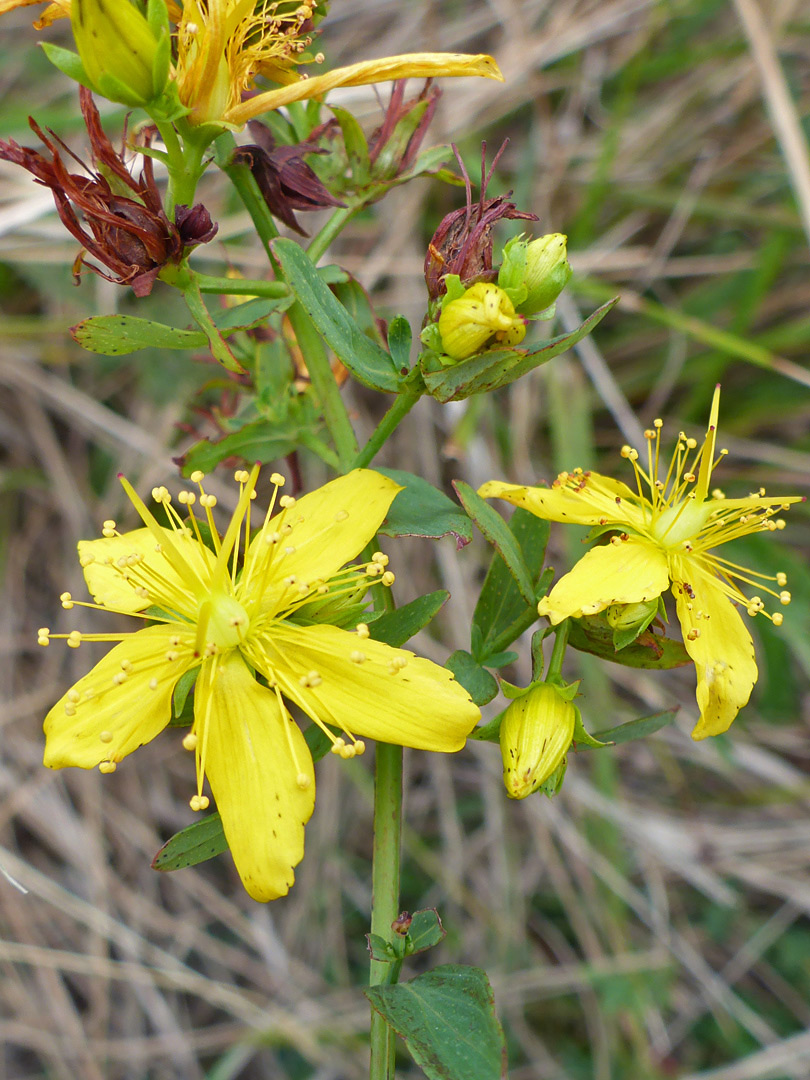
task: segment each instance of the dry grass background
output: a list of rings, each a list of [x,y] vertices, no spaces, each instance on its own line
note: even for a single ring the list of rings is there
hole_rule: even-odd
[[[237,1080],[359,1080],[365,1073],[364,935],[369,913],[371,761],[320,763],[317,805],[293,892],[269,907],[248,900],[227,858],[172,875],[154,874],[148,862],[165,838],[189,821],[190,763],[171,733],[140,751],[112,776],[43,770],[41,719],[71,678],[86,670],[89,653],[35,646],[36,627],[68,625],[57,595],[81,587],[74,542],[125,511],[115,474],[123,469],[143,491],[176,475],[170,459],[186,443],[187,401],[213,370],[178,354],[104,361],[67,342],[63,327],[90,313],[134,308],[124,292],[88,276],[77,291],[68,282],[74,247],[58,225],[49,196],[19,171],[0,163],[0,548],[5,594],[1,610],[0,862],[28,893],[0,879],[0,1077],[4,1080]],[[330,64],[420,48],[493,52],[507,75],[507,84],[447,83],[432,138],[458,140],[472,166],[480,140],[512,139],[498,183],[540,215],[542,228],[568,231],[578,280],[559,314],[564,325],[602,294],[623,293],[622,306],[583,346],[491,399],[443,407],[423,400],[386,451],[384,463],[416,471],[443,487],[453,478],[531,480],[577,464],[615,466],[618,447],[657,414],[700,434],[712,385],[723,377],[723,442],[731,451],[723,487],[806,493],[810,484],[809,161],[803,120],[810,111],[810,16],[802,0],[441,0],[335,0],[325,40]],[[810,1077],[810,847],[807,686],[810,663],[808,517],[795,509],[777,557],[769,544],[751,544],[743,554],[790,573],[795,600],[780,635],[760,626],[761,686],[729,737],[694,745],[687,736],[695,717],[693,672],[651,675],[582,662],[584,719],[594,731],[680,701],[681,722],[647,741],[572,759],[562,796],[511,804],[503,797],[497,748],[475,745],[453,758],[409,754],[403,907],[438,906],[450,934],[430,960],[475,963],[489,970],[508,1037],[512,1080],[778,1080]],[[398,191],[348,229],[331,255],[371,289],[382,311],[420,321],[425,299],[420,274],[426,240],[458,191],[422,180]],[[444,585],[454,598],[418,647],[439,661],[468,642],[469,619],[487,553],[480,539],[459,553],[447,541],[390,543],[401,600]],[[23,137],[29,110],[81,146],[73,98],[38,53],[24,12],[0,24],[3,136]],[[216,178],[204,186],[232,264],[252,275],[262,265],[257,245]],[[347,388],[360,432],[369,433],[382,407],[371,395]],[[369,126],[379,113],[372,91],[344,95]],[[552,561],[563,567],[579,548],[555,531]],[[206,270],[220,266],[226,248],[218,240],[197,257]],[[183,319],[159,296],[147,310]],[[526,679],[527,641],[513,679]],[[306,465],[311,484],[324,478],[318,465]],[[403,1058],[401,1076],[418,1074]]]

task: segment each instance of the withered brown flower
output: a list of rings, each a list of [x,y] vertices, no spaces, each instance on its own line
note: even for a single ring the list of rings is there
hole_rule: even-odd
[[[51,189],[60,219],[83,248],[72,265],[77,283],[83,265],[108,280],[131,286],[138,297],[148,295],[161,268],[171,262],[179,262],[188,248],[212,239],[217,230],[204,206],[177,206],[174,223],[166,216],[149,157],[144,155],[140,176],[134,177],[101,128],[100,117],[89,90],[80,87],[80,105],[90,140],[92,169],[83,162],[49,129],[49,139],[32,117],[28,123],[50,153],[50,158],[34,149],[20,146],[12,140],[0,140],[0,158],[19,164],[33,175],[37,182]],[[59,148],[76,161],[87,175],[69,172]],[[88,253],[106,267],[110,273],[84,259]]]
[[[500,219],[537,220],[537,215],[529,212],[519,211],[509,197],[511,193],[486,199],[486,190],[499,160],[508,144],[507,139],[497,153],[489,172],[485,171],[486,142],[482,144],[481,192],[477,204],[473,205],[470,179],[456,149],[456,155],[466,185],[466,206],[450,212],[442,220],[429,244],[424,267],[424,272],[430,300],[437,301],[446,291],[444,279],[447,274],[458,275],[463,285],[493,281],[497,276],[492,267],[492,251],[493,247],[492,226]]]
[[[314,153],[319,154],[325,151],[307,143],[292,145],[277,145],[269,129],[259,121],[250,121],[248,126],[255,143],[240,145],[232,154],[232,161],[247,164],[251,170],[270,212],[301,236],[308,235],[295,217],[295,210],[308,211],[331,207],[342,207],[346,205],[331,194],[305,160],[303,156]]]

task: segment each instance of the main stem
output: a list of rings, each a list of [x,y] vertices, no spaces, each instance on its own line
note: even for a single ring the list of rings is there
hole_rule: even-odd
[[[373,851],[371,932],[389,940],[391,936],[391,925],[399,914],[400,862],[402,807],[402,772],[403,752],[401,747],[385,743],[376,743],[374,831]],[[370,1069],[370,1080],[393,1080],[395,1064],[395,1034],[380,1014],[372,1009],[370,1044],[371,1048]],[[389,964],[371,959],[369,985],[378,985],[388,981]]]

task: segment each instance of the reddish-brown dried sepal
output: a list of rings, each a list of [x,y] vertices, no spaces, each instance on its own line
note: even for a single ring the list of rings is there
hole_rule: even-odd
[[[103,131],[99,115],[88,90],[80,88],[80,104],[90,140],[93,170],[86,165],[50,130],[47,136],[31,117],[28,123],[50,153],[50,159],[35,149],[20,146],[12,140],[0,141],[0,157],[20,165],[32,174],[38,183],[51,189],[60,219],[82,248],[72,266],[77,282],[83,265],[110,281],[130,285],[138,296],[148,295],[161,268],[170,262],[179,262],[187,248],[210,239],[217,231],[207,211],[199,204],[193,208],[178,208],[178,223],[170,222],[166,215],[154,177],[151,158],[144,156],[140,177],[134,177]],[[86,175],[69,172],[59,149],[84,168]],[[110,273],[84,260],[87,254],[98,260]]]
[[[305,211],[346,206],[329,192],[312,169],[304,160],[304,156],[313,153],[319,154],[325,151],[307,143],[277,146],[269,128],[257,121],[251,121],[248,126],[256,143],[243,145],[234,150],[232,161],[248,164],[271,213],[300,235],[307,235],[295,217],[294,210]]]
[[[481,281],[486,282],[495,280],[496,274],[492,267],[493,225],[500,219],[538,220],[536,214],[517,210],[516,205],[508,199],[511,193],[486,199],[486,188],[506,144],[504,143],[495,158],[489,172],[485,174],[483,158],[486,150],[486,143],[482,148],[482,174],[481,193],[478,203],[473,206],[470,181],[460,157],[457,157],[466,185],[466,206],[451,212],[444,217],[429,244],[424,267],[425,278],[430,300],[437,301],[446,292],[444,279],[447,274],[458,275],[463,285],[468,286]]]

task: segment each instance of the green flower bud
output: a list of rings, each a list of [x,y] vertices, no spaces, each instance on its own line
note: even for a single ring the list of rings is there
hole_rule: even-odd
[[[651,622],[658,610],[659,602],[657,597],[650,600],[635,603],[610,605],[606,610],[606,620],[611,627],[616,630],[629,630],[640,626],[644,629]]]
[[[557,233],[541,237],[526,245],[526,266],[524,282],[527,289],[526,299],[520,306],[523,314],[532,315],[545,310],[553,304],[571,277],[572,270],[567,259],[567,236]]]
[[[500,729],[500,742],[503,761],[503,776],[508,798],[523,799],[540,787],[562,764],[573,739],[578,710],[560,689],[549,683],[538,683],[510,704],[503,716]]]
[[[73,0],[71,7],[71,21],[74,37],[86,76],[93,89],[110,99],[131,106],[143,105],[159,97],[165,87],[168,76],[168,66],[160,61],[165,44],[157,38],[144,15],[128,0]]]
[[[438,323],[443,351],[455,360],[463,360],[479,352],[492,340],[510,346],[518,345],[526,335],[526,322],[522,315],[516,314],[512,303],[505,291],[495,284],[478,283],[465,290],[462,296],[444,302]]]

